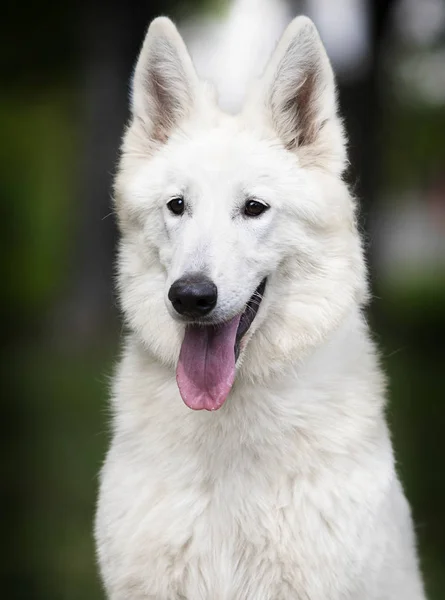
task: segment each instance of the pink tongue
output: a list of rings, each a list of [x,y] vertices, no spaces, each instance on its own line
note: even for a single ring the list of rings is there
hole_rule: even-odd
[[[188,407],[195,410],[215,410],[221,407],[230,392],[235,376],[235,345],[236,335],[240,319],[240,314],[227,323],[216,327],[200,327],[195,325],[187,327],[184,339],[182,344],[176,373],[176,377],[180,393],[183,400]]]

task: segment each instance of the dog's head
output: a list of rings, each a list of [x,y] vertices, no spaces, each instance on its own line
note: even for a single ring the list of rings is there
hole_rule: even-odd
[[[132,94],[132,119],[125,135],[116,187],[116,205],[121,231],[119,286],[122,305],[129,326],[157,359],[177,368],[178,385],[184,401],[192,408],[219,409],[229,393],[235,376],[266,381],[322,342],[366,295],[366,280],[361,247],[355,224],[354,204],[342,179],[346,158],[343,131],[337,112],[335,84],[331,66],[313,23],[301,16],[288,26],[262,77],[251,91],[242,112],[234,117],[221,113],[208,86],[199,81],[182,39],[171,21],[161,17],[151,23],[134,74]]]

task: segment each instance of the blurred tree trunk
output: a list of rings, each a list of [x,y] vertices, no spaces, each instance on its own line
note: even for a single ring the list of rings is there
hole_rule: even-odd
[[[381,98],[379,92],[379,86],[381,81],[382,53],[386,29],[391,9],[394,4],[394,0],[368,0],[368,7],[370,19],[370,64],[365,76],[355,81],[339,82],[339,96],[342,113],[346,116],[346,124],[349,140],[349,155],[351,166],[348,175],[352,188],[359,201],[361,208],[361,221],[364,227],[366,238],[366,247],[371,283],[375,281],[372,241],[370,237],[370,222],[380,184],[381,166],[380,162],[381,132]]]

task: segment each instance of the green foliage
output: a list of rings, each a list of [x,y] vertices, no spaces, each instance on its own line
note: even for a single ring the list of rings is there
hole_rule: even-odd
[[[1,160],[4,168],[2,187],[14,217],[13,221],[17,232],[8,260],[7,267],[11,274],[11,285],[8,291],[13,302],[20,302],[26,297],[27,310],[32,312],[42,308],[59,288],[64,272],[70,239],[75,230],[77,214],[74,205],[76,171],[78,156],[73,104],[68,97],[59,90],[49,90],[31,100],[25,95],[5,96],[0,104],[0,127],[9,143],[1,149],[4,155]]]
[[[27,465],[24,484],[28,501],[24,509],[22,538],[26,559],[22,564],[21,582],[34,581],[33,600],[56,598],[66,600],[94,600],[102,597],[95,560],[92,532],[98,473],[103,459],[107,442],[107,409],[108,379],[112,369],[112,357],[116,352],[116,347],[112,344],[106,348],[102,347],[75,355],[68,355],[43,347],[29,347],[18,365],[26,382],[23,392],[24,406],[29,424],[25,461]]]

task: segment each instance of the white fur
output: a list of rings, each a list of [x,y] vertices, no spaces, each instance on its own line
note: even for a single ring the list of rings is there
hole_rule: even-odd
[[[134,75],[133,117],[124,139],[119,173],[116,182],[116,206],[120,224],[119,289],[124,313],[130,332],[115,380],[113,398],[113,439],[102,474],[96,525],[97,552],[105,588],[110,600],[422,600],[424,596],[418,568],[410,512],[395,472],[392,450],[384,416],[384,383],[361,311],[367,296],[365,266],[354,217],[355,205],[341,177],[346,162],[342,126],[337,114],[333,73],[314,25],[303,16],[292,21],[240,116],[226,116],[219,111],[209,87],[199,81],[176,27],[165,17],[151,23]],[[261,280],[268,277],[264,300],[243,343],[234,387],[224,406],[214,413],[190,411],[181,401],[174,375],[185,326],[171,310],[166,294],[172,282],[186,272],[208,273],[218,287],[217,321],[227,320],[241,311]],[[266,202],[271,208],[256,220],[242,217],[242,205],[251,196]],[[183,193],[189,210],[179,219],[168,212],[167,201]]]

